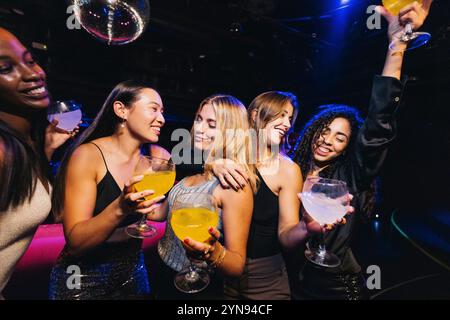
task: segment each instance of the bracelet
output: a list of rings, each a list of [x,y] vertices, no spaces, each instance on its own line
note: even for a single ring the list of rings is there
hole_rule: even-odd
[[[216,269],[223,263],[226,253],[226,249],[225,247],[221,245],[222,250],[218,257],[219,258],[217,258],[209,264],[212,268]]]

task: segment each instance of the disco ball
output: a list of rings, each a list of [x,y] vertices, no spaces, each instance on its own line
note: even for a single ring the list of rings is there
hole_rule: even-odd
[[[137,39],[144,31],[149,21],[150,11],[148,0],[73,0],[74,10],[75,16],[82,27],[97,39],[110,45],[121,45],[129,43]]]

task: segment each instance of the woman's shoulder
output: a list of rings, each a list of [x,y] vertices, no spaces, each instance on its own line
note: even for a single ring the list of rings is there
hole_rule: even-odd
[[[100,163],[103,163],[103,158],[97,146],[92,143],[85,143],[76,147],[71,156],[70,155],[69,165],[72,167],[78,168],[81,170],[85,169],[86,170],[96,170],[99,166]]]
[[[75,148],[71,156],[71,158],[77,158],[77,159],[81,157],[81,159],[95,157],[96,154],[99,154],[99,151],[97,147],[92,143],[83,143]]]
[[[299,165],[290,158],[284,154],[280,154],[280,158],[279,156],[280,162],[280,169],[279,171],[281,175],[287,177],[285,178],[292,177],[299,174],[301,175],[301,170]]]
[[[238,203],[241,201],[245,201],[253,198],[253,191],[250,185],[247,183],[243,189],[235,190],[232,188],[225,188],[221,185],[219,180],[214,176],[211,181],[216,185],[213,191],[213,195],[220,200],[220,202]]]

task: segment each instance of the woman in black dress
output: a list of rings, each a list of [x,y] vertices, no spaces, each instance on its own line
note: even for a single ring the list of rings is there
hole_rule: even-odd
[[[326,106],[307,123],[301,134],[295,149],[294,158],[301,168],[304,180],[310,176],[317,176],[345,181],[354,197],[352,204],[356,209],[355,214],[348,216],[346,224],[338,226],[324,236],[327,249],[338,256],[343,263],[335,268],[325,268],[306,262],[301,269],[295,282],[299,289],[294,290],[304,299],[360,299],[365,297],[365,282],[360,267],[351,250],[352,237],[359,222],[370,213],[374,198],[373,183],[383,164],[390,146],[396,135],[396,125],[395,112],[400,103],[404,84],[400,80],[404,51],[394,51],[389,50],[382,75],[374,78],[372,96],[367,117],[363,122],[356,109],[347,106],[335,105]],[[404,8],[398,16],[392,16],[382,7],[378,7],[379,11],[389,22],[389,40],[394,39],[408,21],[413,23],[415,29],[420,27],[428,14],[431,4],[430,0],[424,0],[422,7],[416,3]],[[310,239],[309,245],[314,246],[314,239]]]
[[[160,131],[165,122],[163,115],[163,105],[160,94],[145,84],[133,81],[127,81],[119,84],[113,89],[93,122],[76,143],[65,155],[57,176],[53,196],[53,209],[58,218],[62,218],[66,243],[51,273],[49,289],[49,299],[65,300],[70,299],[84,300],[95,299],[122,299],[141,298],[149,295],[150,291],[146,266],[143,259],[142,240],[129,237],[123,229],[127,226],[138,221],[141,217],[155,209],[163,197],[144,201],[145,196],[152,194],[152,189],[135,193],[133,186],[144,176],[133,176],[134,170],[141,156],[141,146],[145,143],[156,143],[159,139]]]

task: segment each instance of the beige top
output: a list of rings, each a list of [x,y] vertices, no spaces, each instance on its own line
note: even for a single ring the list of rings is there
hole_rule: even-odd
[[[4,212],[0,212],[0,300],[3,300],[1,293],[8,282],[14,270],[15,266],[27,249],[39,225],[45,221],[51,209],[51,198],[41,181],[38,180],[34,194],[28,203],[27,201],[14,209],[9,209]]]

